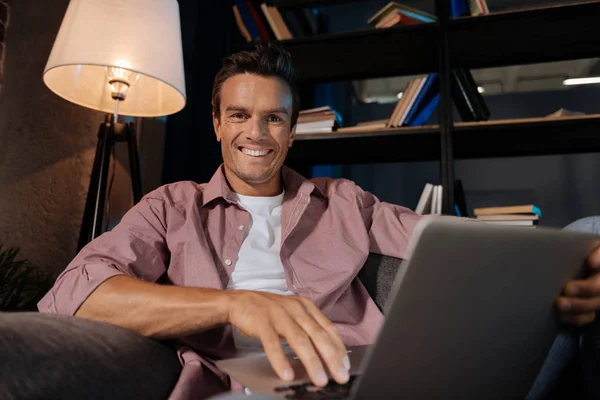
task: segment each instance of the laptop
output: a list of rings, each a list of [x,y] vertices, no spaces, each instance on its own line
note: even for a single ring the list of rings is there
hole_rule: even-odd
[[[523,399],[531,387],[560,328],[555,315],[554,302],[568,280],[579,277],[586,257],[600,242],[599,236],[550,228],[495,225],[454,218],[424,218],[417,226],[410,245],[410,259],[403,262],[396,277],[384,309],[385,319],[373,344],[347,348],[352,366],[350,382],[342,386],[331,379],[325,388],[312,386],[302,365],[293,352],[286,353],[295,371],[294,382],[280,380],[263,354],[218,361],[217,366],[244,385],[250,392],[278,398],[301,399],[324,399],[328,398],[358,400],[369,399]]]

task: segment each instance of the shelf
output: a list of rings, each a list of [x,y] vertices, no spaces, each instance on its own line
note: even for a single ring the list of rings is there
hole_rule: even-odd
[[[291,53],[300,81],[334,81],[363,79],[379,77],[421,74],[437,71],[437,23],[429,23],[417,25],[396,27],[384,29],[373,29],[310,37],[281,41],[281,44]]]
[[[464,17],[449,21],[448,26],[450,59],[452,66],[460,66],[472,69],[527,64],[596,57],[600,56],[600,31],[599,27],[600,1],[590,2],[494,14],[476,17]]]
[[[359,133],[305,134],[298,134],[287,158],[287,164],[294,165],[342,164],[355,163],[392,162],[431,160],[439,158],[440,146],[438,126],[424,126],[416,128],[409,128],[381,129]]]
[[[308,8],[328,6],[347,3],[360,1],[362,0],[273,0],[267,1],[268,4],[276,7],[281,10],[291,9],[298,8]]]
[[[456,124],[453,134],[454,155],[456,159],[489,158],[600,152],[600,115],[587,115],[556,118],[539,118],[515,120],[461,123]],[[287,159],[288,165],[351,164],[439,160],[440,151],[439,126],[425,126],[416,128],[381,129],[356,133],[348,133],[306,134],[298,135]]]
[[[587,115],[556,118],[535,118],[529,119],[457,124],[454,137],[454,154],[457,159],[551,155],[600,152],[600,115]]]
[[[600,12],[600,1],[575,4],[454,19],[448,22],[450,60],[453,66],[461,66],[471,69],[548,62],[596,57],[600,56],[600,32],[598,28]],[[371,29],[287,40],[280,42],[291,54],[299,73],[300,82],[324,82],[422,74],[438,71],[437,50],[438,23],[429,23],[409,26],[401,26],[383,29]]]

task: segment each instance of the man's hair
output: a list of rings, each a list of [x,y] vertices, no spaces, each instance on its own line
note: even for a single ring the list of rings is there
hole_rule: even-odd
[[[270,76],[277,77],[285,81],[289,85],[292,96],[292,105],[291,126],[295,125],[297,121],[299,112],[299,97],[296,85],[296,72],[292,63],[291,55],[280,45],[275,42],[268,42],[266,43],[259,43],[255,45],[254,49],[235,53],[224,59],[223,64],[216,76],[214,81],[212,93],[212,111],[214,116],[220,119],[220,113],[221,89],[224,82],[229,78],[239,74],[250,73],[265,76]]]

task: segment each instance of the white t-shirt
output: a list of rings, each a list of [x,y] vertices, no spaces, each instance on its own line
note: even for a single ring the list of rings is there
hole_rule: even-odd
[[[281,221],[284,192],[280,194],[272,197],[258,197],[235,194],[239,204],[250,213],[250,220],[246,236],[241,246],[236,263],[227,287],[230,290],[241,290],[264,291],[282,295],[294,295],[288,288],[280,256],[281,238]],[[234,329],[235,340],[238,351],[245,352],[262,349],[260,341],[242,336]]]

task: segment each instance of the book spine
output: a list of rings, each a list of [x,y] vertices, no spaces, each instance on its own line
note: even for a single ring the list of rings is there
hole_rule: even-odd
[[[274,37],[270,35],[269,31],[266,26],[265,21],[261,17],[255,6],[251,0],[246,0],[246,5],[252,18],[257,26],[260,36],[261,40],[267,41]]]
[[[235,3],[243,21],[250,35],[253,40],[260,39],[260,34],[258,28],[251,15],[244,0],[236,0]]]
[[[463,121],[483,121],[489,119],[490,113],[484,99],[478,91],[477,85],[473,78],[472,74],[467,70],[463,68],[457,68],[452,70],[453,82],[455,87],[452,93],[456,106]]]

